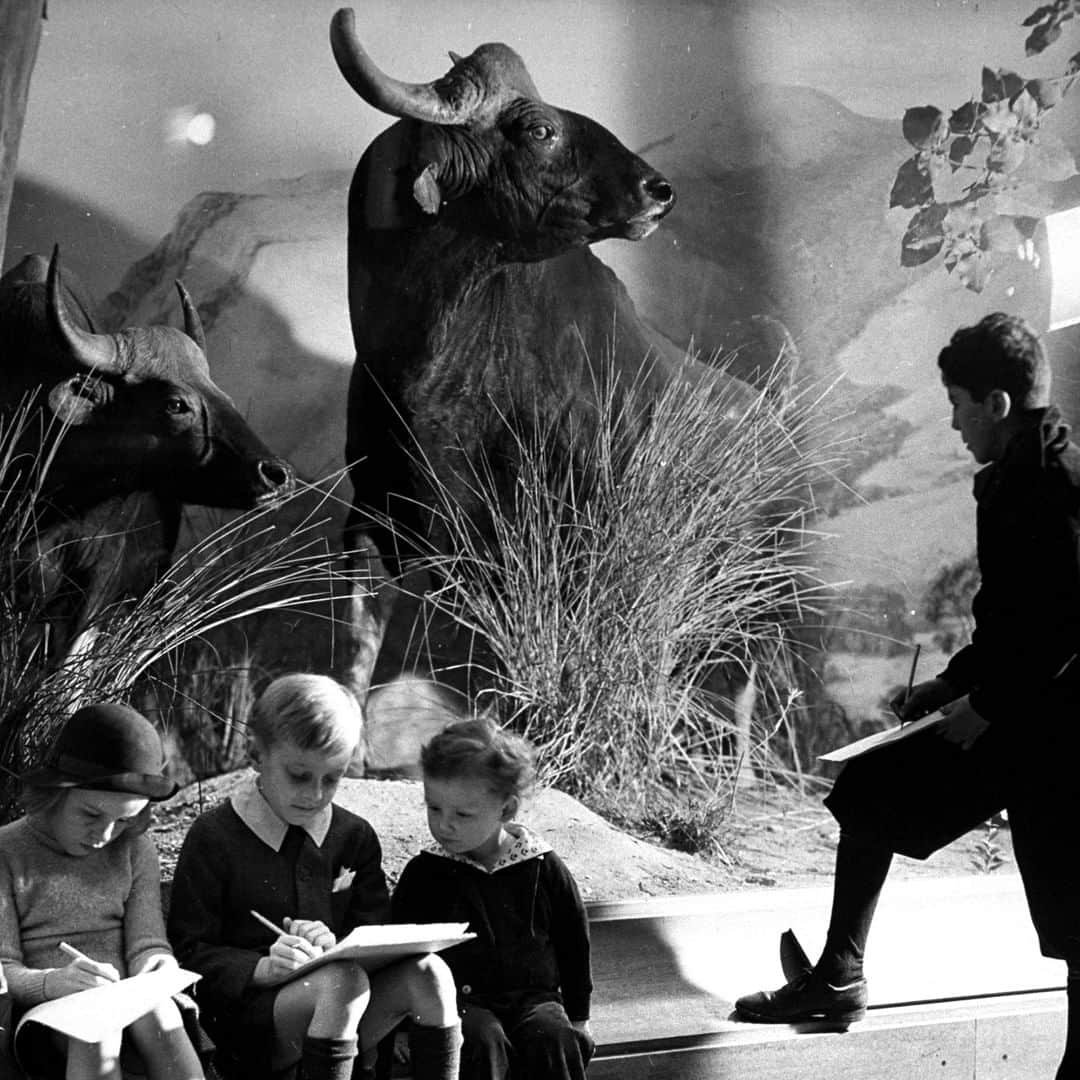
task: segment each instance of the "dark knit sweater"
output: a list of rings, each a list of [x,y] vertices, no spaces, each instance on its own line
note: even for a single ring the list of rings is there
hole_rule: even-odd
[[[267,845],[241,819],[231,805],[226,803],[201,815],[191,827],[184,842],[175,873],[168,920],[169,938],[182,965],[204,976],[197,989],[199,1001],[220,1017],[236,1009],[253,988],[250,981],[260,957],[267,955],[276,935],[252,917],[253,908],[280,926],[287,916],[323,921],[339,939],[358,925],[388,922],[389,900],[377,836],[368,821],[334,805],[330,827],[320,848],[308,837],[294,858]],[[339,885],[350,870],[356,873],[347,888]]]
[[[461,997],[482,1006],[495,1008],[521,994],[562,1002],[571,1022],[589,1019],[592,986],[588,924],[585,909],[574,879],[560,856],[550,851],[490,872],[474,864],[425,851],[409,861],[393,894],[393,918],[399,922],[467,922],[477,938],[440,953],[452,970]]]
[[[1067,662],[1080,650],[1080,451],[1068,438],[1068,429],[1055,408],[1026,413],[1027,426],[1010,440],[1002,459],[986,466],[975,475],[974,492],[977,504],[977,549],[981,584],[972,606],[975,625],[971,643],[954,656],[942,675],[960,693],[970,693],[971,706],[989,722],[1030,722],[1030,699],[1046,690]],[[1079,658],[1057,680],[1062,689],[1080,686]]]

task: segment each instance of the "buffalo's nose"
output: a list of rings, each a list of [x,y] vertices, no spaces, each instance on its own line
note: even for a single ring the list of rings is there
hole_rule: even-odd
[[[264,459],[259,461],[257,467],[260,478],[270,489],[290,489],[294,481],[294,473],[292,468],[288,463],[278,459]]]
[[[664,206],[672,204],[675,199],[674,189],[668,180],[659,174],[644,179],[643,184],[643,189],[650,199],[659,204]]]

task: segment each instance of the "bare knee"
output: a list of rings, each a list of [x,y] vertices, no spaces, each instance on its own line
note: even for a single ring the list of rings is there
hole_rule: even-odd
[[[370,991],[370,984],[367,973],[359,964],[338,962],[326,965],[312,974],[311,982],[315,991],[317,1001],[320,1005],[330,1001],[345,1002],[367,999]]]
[[[367,1007],[370,997],[370,985],[366,974],[360,966],[352,963],[331,963],[318,969],[302,980],[298,979],[284,986],[276,997],[273,1010],[275,1047],[271,1059],[275,1069],[291,1064],[299,1054],[304,1037],[308,1035],[326,1038],[345,1038],[354,1033]]]
[[[83,1077],[103,1078],[103,1080],[119,1080],[120,1076],[119,1060],[121,1033],[115,1032],[101,1042],[87,1043],[72,1037],[67,1040],[67,1064],[65,1074],[66,1080],[76,1080]]]
[[[447,1027],[457,1022],[456,989],[452,973],[444,961],[436,954],[429,954],[412,962],[407,985],[410,992],[411,1019],[424,1026]]]

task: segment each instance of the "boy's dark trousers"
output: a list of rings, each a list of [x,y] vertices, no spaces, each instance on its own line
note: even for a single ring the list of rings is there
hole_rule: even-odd
[[[489,1009],[466,1002],[461,1011],[463,1041],[460,1080],[584,1080],[586,1068],[594,1050],[591,1039],[573,1028],[562,1005],[556,1002],[526,1000],[510,1008]]]
[[[1062,687],[1029,702],[1022,723],[993,723],[966,751],[930,730],[848,762],[825,801],[841,826],[830,926],[818,969],[830,982],[839,983],[862,976],[862,957],[876,904],[893,852],[923,859],[1007,807],[1014,852],[1043,954],[1067,961],[1069,972],[1069,1035],[1058,1080],[1080,1080],[1080,861],[1061,849],[1061,835],[1070,836],[1080,823],[1080,694]]]

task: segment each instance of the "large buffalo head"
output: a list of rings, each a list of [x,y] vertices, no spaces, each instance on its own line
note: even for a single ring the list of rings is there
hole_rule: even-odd
[[[31,255],[5,276],[0,293],[0,377],[3,381],[1,406],[10,410],[33,391],[63,431],[49,475],[49,486],[59,501],[86,505],[123,492],[153,491],[181,502],[229,508],[249,508],[287,493],[295,483],[292,466],[266,449],[210,375],[201,320],[185,288],[177,281],[185,330],[164,326],[129,328],[114,334],[95,333],[87,307],[62,283],[57,250],[50,261]]]
[[[505,259],[536,261],[606,238],[640,239],[652,232],[676,201],[671,184],[593,120],[542,101],[520,57],[504,44],[485,44],[463,59],[451,53],[454,65],[445,76],[429,84],[406,84],[381,72],[356,37],[352,9],[341,9],[331,22],[331,46],[340,70],[357,93],[374,108],[404,121],[381,135],[369,149],[364,212],[371,227],[407,225],[437,216],[453,221],[458,231],[487,239]]]

